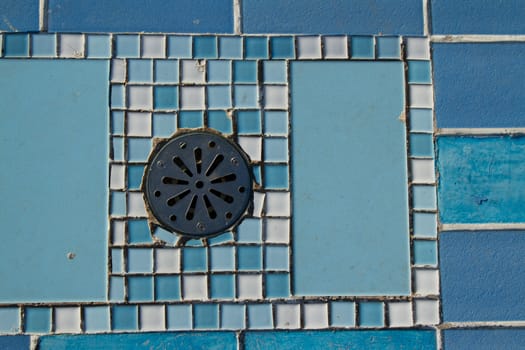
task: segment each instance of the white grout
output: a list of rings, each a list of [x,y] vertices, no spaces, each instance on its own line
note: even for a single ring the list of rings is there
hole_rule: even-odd
[[[486,327],[525,327],[525,321],[482,321],[480,322],[445,322],[439,325],[438,328],[443,330],[444,329],[471,328]]]
[[[430,30],[429,11],[429,5],[428,1],[430,0],[422,0],[423,12],[423,32],[424,36],[428,36],[431,31]]]
[[[436,130],[436,135],[506,135],[510,134],[514,135],[519,134],[525,134],[525,128],[442,128]]]
[[[241,5],[241,1],[243,0],[233,0],[233,11],[234,29],[234,33],[237,34],[241,34],[242,32],[242,20]]]
[[[47,17],[48,4],[48,0],[39,0],[39,31],[43,32],[47,32],[48,22],[47,24],[48,15]]]
[[[487,223],[483,224],[441,224],[440,229],[441,232],[448,231],[472,231],[483,230],[487,231],[490,230],[518,230],[525,229],[525,223]]]
[[[431,42],[446,43],[464,43],[487,42],[525,42],[525,35],[431,35],[430,38]]]

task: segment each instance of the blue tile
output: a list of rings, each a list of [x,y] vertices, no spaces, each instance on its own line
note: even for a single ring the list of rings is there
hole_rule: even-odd
[[[293,240],[294,291],[296,295],[324,296],[329,295],[408,295],[410,291],[407,185],[405,125],[396,118],[404,112],[404,68],[401,62],[332,62],[291,62],[292,106],[292,155],[294,159],[293,184],[294,229],[302,234],[302,238]],[[330,239],[318,240],[319,232],[330,232]],[[331,115],[328,123],[319,123],[319,115]],[[332,220],[319,220],[323,217],[339,218]],[[325,169],[331,169],[328,179]],[[384,253],[384,247],[389,247],[388,254]],[[385,201],[385,192],[390,200]]]
[[[376,37],[377,56],[381,59],[384,58],[395,58],[400,59],[400,37]]]
[[[134,248],[130,248],[128,251],[127,271],[134,273],[147,273],[152,271],[153,266],[152,257],[152,253],[151,249]]]
[[[0,76],[4,77],[16,75],[16,79],[0,79],[3,115],[8,117],[0,118],[0,160],[10,166],[1,168],[2,195],[12,199],[0,203],[1,231],[17,233],[3,237],[0,249],[0,273],[2,277],[1,302],[88,301],[106,300],[107,263],[108,187],[108,136],[109,132],[108,89],[109,63],[105,61],[83,60],[0,60]],[[27,212],[31,212],[31,220],[11,220]],[[42,181],[34,181],[33,171],[36,167]],[[66,260],[68,251],[76,254],[75,260]],[[31,103],[20,103],[30,96]],[[71,173],[73,168],[76,176],[63,176]],[[23,139],[32,142],[19,142]]]
[[[129,243],[151,243],[152,240],[147,220],[128,220],[128,235]]]
[[[501,2],[496,2],[489,0],[467,1],[459,2],[451,0],[432,1],[432,30],[433,34],[523,34],[525,31],[525,24],[523,21],[523,15],[525,15],[523,4],[520,0],[508,0]]]
[[[234,101],[235,107],[242,108],[254,108],[258,107],[258,89],[256,85],[234,85]]]
[[[295,58],[295,54],[294,37],[272,37],[270,40],[271,55],[273,59],[280,58]]]
[[[217,38],[214,36],[196,36],[193,40],[193,54],[194,58],[218,58],[217,51]]]
[[[211,269],[215,271],[230,271],[234,269],[234,247],[211,247],[210,257]]]
[[[110,295],[109,299],[112,301],[123,301],[125,292],[124,289],[125,289],[124,284],[124,278],[120,277],[112,277],[111,276],[109,285]]]
[[[414,248],[414,263],[420,265],[437,265],[437,245],[436,241],[431,241],[415,240],[413,250]]]
[[[110,330],[110,319],[109,308],[105,306],[89,306],[84,308],[84,327],[85,331],[89,332],[106,331]]]
[[[115,41],[116,57],[129,57],[133,58],[135,57],[139,57],[140,53],[139,42],[139,35],[117,35]]]
[[[195,304],[193,311],[194,323],[195,329],[217,329],[219,325],[218,314],[218,304]]]
[[[235,284],[234,275],[230,274],[222,274],[218,275],[212,275],[210,278],[211,281],[210,284],[211,297],[215,299],[231,299],[235,298]]]
[[[111,251],[111,265],[112,269],[111,272],[116,273],[122,273],[123,271],[123,254],[122,249],[113,248]]]
[[[430,213],[414,213],[413,218],[413,223],[414,235],[421,237],[437,237],[437,221],[436,214]]]
[[[125,89],[124,85],[112,85],[111,88],[111,106],[114,108],[124,108],[125,106],[125,101],[124,103],[125,97]]]
[[[144,276],[132,276],[128,278],[128,297],[130,302],[136,302],[153,301],[153,278]]]
[[[152,82],[153,76],[153,60],[143,60],[145,59],[138,60],[132,59],[127,61],[128,79],[131,82]]]
[[[392,350],[402,349],[413,350],[435,350],[437,345],[435,331],[429,330],[382,330],[324,331],[300,331],[288,332],[284,331],[262,332],[247,332],[245,335],[245,348],[252,350],[275,349],[285,350],[302,349],[343,349]]]
[[[262,270],[262,251],[261,247],[255,246],[241,246],[237,248],[238,266],[239,270]]]
[[[245,58],[253,59],[259,58],[264,59],[269,57],[268,48],[268,39],[265,37],[245,37]]]
[[[128,188],[131,189],[139,189],[141,185],[143,173],[144,173],[144,166],[142,165],[129,165],[128,168],[128,175],[127,173],[128,181]]]
[[[180,276],[159,276],[161,275],[155,277],[155,300],[162,301],[167,301],[180,300]]]
[[[138,330],[138,317],[137,306],[127,305],[117,305],[111,307],[111,313],[112,329],[117,331],[128,330]],[[122,343],[119,343],[119,346],[122,346]]]
[[[262,224],[260,219],[245,218],[237,228],[237,241],[245,243],[262,243]]]
[[[218,346],[222,349],[227,350],[237,350],[237,338],[235,332],[166,332],[155,333],[149,332],[147,333],[114,334],[78,335],[67,335],[45,336],[40,338],[39,345],[39,350],[60,350],[97,348],[110,350],[129,349],[212,349]]]
[[[33,0],[3,0],[0,4],[0,12],[3,18],[0,24],[0,31],[3,32],[30,31],[39,31],[39,3]]]
[[[351,52],[351,58],[374,59],[374,38],[366,36],[360,37],[361,36],[351,37],[351,46],[350,44]]]
[[[31,340],[29,336],[18,335],[16,336],[0,336],[0,348],[4,350],[22,350],[26,349],[29,350],[30,346]]]
[[[95,0],[88,3],[84,2],[61,0],[49,0],[49,13],[48,18],[50,31],[63,32],[149,32],[192,33],[233,33],[233,4],[228,0],[216,0],[211,3],[206,0],[177,0],[173,1],[153,0],[148,2],[147,6],[140,0],[115,0],[111,1]]]
[[[265,114],[265,124],[264,122],[265,131],[264,129],[265,134],[276,135],[288,135],[288,116],[286,112],[274,111],[266,111]]]
[[[457,128],[486,127],[491,128],[514,127],[525,127],[525,116],[523,112],[525,105],[523,97],[525,93],[525,74],[522,58],[525,54],[525,43],[490,43],[469,44],[433,44],[433,60],[436,120],[438,128]]]
[[[410,109],[409,113],[410,127],[411,131],[432,133],[433,129],[433,117],[431,109]]]
[[[408,83],[431,83],[431,74],[430,61],[408,61]]]
[[[29,54],[29,39],[27,34],[5,34],[3,40],[4,48],[3,52],[4,52],[5,57],[27,57]]]
[[[331,326],[340,327],[350,327],[355,325],[354,315],[355,311],[355,302],[338,301],[331,303],[331,318],[330,322]]]
[[[276,246],[270,246],[265,248],[265,270],[282,270],[287,271],[289,268],[289,252],[288,247]]]
[[[208,242],[209,246],[214,246],[224,244],[222,243],[233,242],[234,240],[233,233],[231,232],[226,232],[219,235],[208,239]]]
[[[112,192],[111,197],[111,214],[114,215],[118,216],[122,216],[126,214],[126,196],[124,192]]]
[[[18,307],[4,307],[0,309],[0,333],[19,333],[20,329],[20,311]]]
[[[268,164],[264,166],[264,186],[268,189],[287,189],[289,182],[288,170],[288,166],[284,165]]]
[[[233,77],[235,83],[257,83],[257,61],[233,61]]]
[[[254,175],[254,180],[255,180],[257,184],[262,184],[261,177],[261,167],[260,165],[256,165],[252,167],[253,177]]]
[[[189,36],[168,36],[168,57],[187,58],[192,58],[192,38]]]
[[[221,319],[221,328],[226,329],[243,329],[245,326],[245,306],[238,304],[223,304],[221,307],[221,311],[220,315]]]
[[[270,273],[266,274],[265,283],[265,287],[266,291],[265,295],[269,298],[286,298],[290,297],[290,282],[288,274],[282,274]]]
[[[441,223],[513,223],[525,221],[525,213],[522,209],[525,196],[525,190],[523,174],[525,170],[525,137],[441,137],[437,139],[438,151],[438,161],[440,214]]]
[[[231,80],[231,65],[229,61],[219,61],[211,60],[207,62],[207,78],[209,82],[218,83],[229,83]]]
[[[264,157],[265,161],[276,162],[288,162],[288,140],[284,138],[266,138],[264,141]]]
[[[433,138],[431,134],[421,134],[412,133],[410,136],[410,155],[418,157],[434,157],[434,153]]]
[[[179,62],[176,60],[155,60],[155,82],[172,83],[177,83],[179,78],[179,71],[178,66]]]
[[[176,128],[176,118],[174,114],[166,114],[155,113],[153,116],[153,135],[156,137],[166,137],[171,136],[175,132]]]
[[[24,311],[24,328],[25,332],[30,333],[47,333],[50,331],[51,323],[51,309],[43,307],[27,307]]]
[[[198,128],[203,126],[203,113],[200,111],[182,111],[180,112],[179,113],[179,119],[178,124],[179,128]]]
[[[177,108],[178,104],[178,88],[175,86],[154,86],[154,109],[172,110]]]
[[[436,192],[434,186],[416,186],[418,185],[412,187],[413,197],[413,206],[415,209],[434,210],[436,209]]]
[[[130,161],[145,162],[148,158],[149,154],[151,150],[151,140],[144,138],[128,138],[128,160]]]
[[[207,271],[207,265],[206,248],[186,248],[182,250],[183,256],[183,267],[184,271],[189,271],[196,272]]]
[[[383,306],[383,302],[360,302],[359,305],[359,325],[362,327],[381,327],[384,325]]]
[[[525,328],[481,328],[479,329],[449,329],[443,331],[443,340],[444,348],[448,350],[474,349],[479,350],[504,349],[521,349],[525,343]]]
[[[231,107],[231,92],[229,86],[207,86],[207,100],[208,108],[213,109],[227,109]]]
[[[223,133],[228,133],[226,134],[232,133],[232,121],[230,117],[228,117],[225,111],[208,111],[208,126]]]
[[[286,74],[287,76],[286,69],[286,61],[263,61],[263,78],[265,83],[286,83],[287,81]]]
[[[31,35],[31,53],[32,57],[56,57],[56,36],[53,34],[40,34],[36,35]]]
[[[111,58],[111,37],[108,35],[88,35],[86,39],[87,57],[92,58]]]
[[[243,33],[264,33],[339,34],[343,33],[358,34],[377,34],[381,33],[396,34],[423,34],[423,11],[421,1],[409,0],[400,2],[394,1],[372,2],[365,0],[348,1],[344,0],[337,0],[326,2],[320,2],[316,0],[267,0],[263,1],[253,0],[245,0],[242,7]]]
[[[247,306],[248,324],[250,329],[266,329],[273,328],[272,315],[272,306],[269,304],[253,304]],[[249,346],[245,348],[252,349]]]
[[[242,58],[242,37],[220,37],[219,40],[219,50],[221,58]]]
[[[168,329],[172,330],[185,329],[192,329],[192,316],[191,305],[167,305],[167,325]]]
[[[237,111],[237,129],[239,134],[261,134],[261,120],[260,111],[256,110],[250,111]]]

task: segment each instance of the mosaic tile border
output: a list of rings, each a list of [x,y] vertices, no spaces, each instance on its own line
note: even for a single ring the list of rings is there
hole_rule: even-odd
[[[109,268],[108,303],[75,303],[70,306],[40,305],[4,305],[0,309],[0,333],[67,333],[202,329],[287,329],[390,328],[434,325],[440,323],[439,286],[439,270],[437,252],[436,186],[433,143],[434,134],[431,65],[428,37],[321,36],[282,35],[268,36],[212,36],[129,34],[16,34],[0,35],[3,58],[60,59],[111,59],[111,124],[120,123],[121,130],[112,129],[112,157],[110,161],[110,196],[113,210],[121,208],[123,215],[112,215],[109,249],[110,259],[120,257],[123,263],[121,269]],[[232,298],[209,298],[211,286],[196,284],[187,290],[195,291],[204,288],[203,294],[185,298],[183,288],[177,298],[170,296],[167,301],[158,301],[156,289],[146,287],[152,294],[135,301],[130,296],[129,278],[135,278],[139,287],[148,278],[156,278],[159,260],[167,270],[157,276],[185,275],[180,271],[183,263],[159,259],[153,252],[179,248],[161,248],[162,244],[149,242],[130,243],[130,222],[146,218],[139,205],[142,198],[139,191],[128,191],[131,166],[140,166],[145,160],[128,161],[129,143],[125,141],[119,149],[113,141],[132,139],[139,141],[136,148],[143,158],[149,153],[152,138],[170,136],[156,133],[153,119],[149,119],[151,134],[136,134],[131,125],[145,126],[139,116],[159,114],[172,116],[174,127],[212,127],[212,119],[217,118],[216,129],[229,134],[238,141],[261,169],[256,175],[261,185],[255,195],[254,218],[289,221],[284,237],[273,236],[264,222],[261,231],[265,237],[239,244],[239,231],[235,242],[230,234],[211,242],[205,248],[194,244],[187,249],[206,250],[206,266],[200,271],[192,271],[184,278],[221,276],[225,273],[210,273],[210,251],[216,248],[263,247],[290,248],[289,160],[269,161],[270,165],[287,166],[287,183],[283,190],[266,188],[264,149],[265,140],[275,138],[288,143],[290,114],[287,96],[289,80],[288,64],[290,60],[393,60],[406,62],[406,109],[410,205],[412,292],[410,296],[388,297],[348,297],[304,298],[291,296],[289,278],[287,296],[272,297],[264,289],[266,285],[263,252],[260,266],[240,274],[237,265],[227,273],[259,278],[257,295],[244,297],[238,293]],[[257,110],[286,113],[287,128],[285,133],[266,132],[262,113],[260,130],[242,135],[236,122],[225,128],[224,120],[236,121],[237,113]],[[197,73],[211,62],[226,63],[232,72],[233,62],[253,62],[257,73],[254,81],[234,81],[234,72],[225,80],[214,82]],[[158,81],[155,74],[159,61],[168,65],[176,61],[178,73],[171,81]],[[284,80],[266,79],[261,73],[263,64],[281,64],[286,68]],[[233,87],[256,91],[252,105],[237,105]],[[162,94],[154,92],[177,87],[178,101],[169,100],[165,106],[154,105]],[[211,106],[210,88],[229,88],[230,92],[220,96],[228,102]],[[140,266],[145,260],[149,270],[129,271],[129,256]],[[287,208],[269,207],[278,204],[271,196],[288,196]],[[278,276],[290,274],[290,259],[285,269],[268,270]],[[198,114],[203,122],[185,124],[184,113],[190,121]],[[151,66],[151,76],[138,66],[144,61]],[[116,199],[120,197],[122,208],[115,207]],[[157,236],[166,241],[170,238],[160,232]],[[141,254],[140,249],[150,249],[149,254]],[[222,115],[209,118],[214,111]],[[120,159],[113,158],[119,152],[123,152]],[[233,112],[224,118],[224,110]],[[114,290],[120,290],[119,296],[115,298]],[[185,70],[190,78],[184,81]],[[136,64],[137,68],[127,69]]]

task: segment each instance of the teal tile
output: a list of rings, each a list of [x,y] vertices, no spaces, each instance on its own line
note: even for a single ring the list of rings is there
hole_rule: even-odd
[[[3,38],[4,49],[3,50],[5,57],[27,57],[29,54],[29,39],[27,34],[5,34]]]
[[[437,242],[433,241],[415,240],[413,250],[414,248],[414,263],[418,265],[437,265]]]
[[[195,329],[217,329],[219,326],[218,304],[194,304],[193,309],[194,325]]]
[[[431,84],[431,72],[430,61],[408,61],[408,83],[424,83]]]
[[[185,58],[192,58],[192,42],[190,36],[168,36],[168,57]]]
[[[152,240],[147,220],[128,220],[128,237],[129,243],[151,243]]]
[[[264,184],[265,188],[270,189],[286,189],[289,187],[289,183],[288,166],[280,164],[265,164],[264,169]]]
[[[164,114],[158,113],[153,113],[153,137],[169,137],[175,132],[176,128],[176,118],[175,114],[168,113]]]
[[[252,167],[253,177],[254,175],[254,180],[255,180],[257,184],[262,184],[261,178],[261,167],[260,165],[256,165]]]
[[[356,36],[351,38],[351,43],[350,47],[352,52],[351,56],[352,58],[373,59],[374,57],[374,38],[366,36],[360,37],[361,36]]]
[[[9,333],[7,334],[18,333],[20,330],[20,311],[18,307],[2,307],[0,310],[0,332],[3,333]]]
[[[288,135],[288,117],[287,112],[273,111],[266,111],[265,114],[265,124],[264,122],[265,131],[264,129],[265,134],[274,135]]]
[[[220,37],[219,40],[219,50],[221,58],[242,58],[242,37]]]
[[[231,80],[231,65],[230,61],[223,61],[209,60],[207,63],[207,76],[208,82],[219,83],[229,83]]]
[[[271,298],[286,298],[290,297],[290,285],[289,274],[268,273],[270,274],[266,274],[265,281],[266,297]]]
[[[124,133],[124,112],[122,111],[113,111],[111,114],[111,130],[112,134],[116,134],[120,135]]]
[[[220,318],[221,316],[221,329],[243,329],[245,326],[245,306],[241,304],[222,304],[221,307]]]
[[[400,59],[400,55],[401,51],[400,48],[401,46],[399,37],[376,37],[377,53],[378,58],[383,59]]]
[[[194,58],[217,58],[217,41],[216,37],[212,36],[196,36],[193,40],[193,52]]]
[[[140,56],[139,35],[117,35],[115,39],[116,56],[122,58],[137,58]]]
[[[24,311],[24,328],[25,332],[30,333],[46,333],[50,332],[51,328],[51,309],[43,307],[27,307]]]
[[[108,35],[88,35],[86,38],[87,58],[111,58],[111,37]]]
[[[129,137],[128,140],[128,160],[136,162],[146,162],[149,156],[151,149],[151,140],[147,138],[133,138]]]
[[[227,109],[231,107],[231,92],[229,86],[209,86],[205,89],[207,89],[207,104],[209,109]]]
[[[35,34],[31,36],[31,57],[56,57],[56,36],[53,34]]]
[[[211,247],[210,250],[210,263],[212,271],[233,271],[235,263],[234,260],[234,247]]]
[[[351,327],[355,326],[355,315],[354,317],[355,309],[355,302],[339,301],[335,301],[330,304],[331,305],[330,320],[330,325],[336,327]]]
[[[248,323],[249,329],[269,329],[273,328],[273,324],[272,307],[270,304],[253,304],[247,306]]]
[[[232,133],[232,118],[228,117],[225,111],[208,111],[208,126],[223,133],[227,133],[228,134]]]
[[[125,292],[124,289],[124,278],[122,277],[112,277],[110,278],[109,289],[110,290],[109,297],[110,301],[123,301]]]
[[[233,274],[214,274],[216,275],[211,275],[210,280],[210,285],[211,297],[215,299],[231,299],[235,298],[235,282]]]
[[[245,218],[237,228],[237,241],[244,243],[262,243],[262,223],[260,219],[250,218]]]
[[[151,249],[143,248],[129,248],[128,251],[127,267],[127,271],[133,273],[151,273],[153,268],[152,251]]]
[[[414,235],[418,237],[437,237],[437,221],[436,214],[430,213],[413,213],[413,223]]]
[[[127,61],[127,70],[128,72],[127,77],[130,82],[153,82],[153,60],[135,59],[131,59]]]
[[[244,108],[258,108],[258,89],[256,85],[234,85],[234,103],[235,107]]]
[[[263,78],[265,83],[287,83],[287,75],[286,71],[287,69],[286,65],[286,61],[263,61]]]
[[[288,140],[284,138],[266,138],[264,141],[264,158],[266,162],[288,162]]]
[[[128,278],[128,298],[130,302],[140,302],[153,301],[153,278],[145,276],[132,276]]]
[[[115,191],[111,193],[111,214],[115,216],[122,216],[126,214],[126,196],[125,192],[119,192]]]
[[[112,329],[118,331],[134,331],[138,329],[138,317],[137,306],[129,305],[116,305],[111,307],[111,311]]]
[[[429,133],[433,132],[433,117],[431,109],[410,109],[409,115],[410,127],[411,132],[425,132]]]
[[[360,302],[359,305],[359,325],[363,327],[381,327],[384,325],[384,321],[383,302]]]
[[[192,316],[191,305],[168,305],[166,313],[167,313],[167,328],[170,330],[187,330],[192,328]]]
[[[257,62],[253,61],[233,61],[233,77],[235,83],[257,83]]]
[[[128,168],[128,189],[140,189],[142,180],[142,177],[144,173],[144,168],[146,168],[142,165],[129,165]]]
[[[154,108],[161,110],[172,110],[178,108],[178,87],[174,86],[154,86]]]
[[[262,251],[261,247],[253,246],[240,246],[237,248],[238,268],[240,270],[262,270]]]
[[[276,246],[267,246],[265,249],[265,270],[278,270],[287,271],[289,268],[289,257],[290,253],[288,247]]]
[[[237,111],[237,130],[239,134],[261,134],[261,115],[259,110],[250,110],[248,111]]]
[[[424,134],[410,133],[410,153],[412,156],[425,157],[434,157],[434,151],[433,138],[431,134]]]
[[[183,261],[183,270],[190,272],[202,272],[207,270],[207,259],[206,255],[207,253],[206,248],[193,248],[187,247],[182,250],[183,256],[182,255]]]
[[[203,112],[199,111],[182,111],[180,112],[179,113],[179,117],[178,126],[181,128],[198,128],[203,126]]]
[[[179,77],[179,60],[155,60],[155,81],[163,83],[170,83],[174,84],[178,83]]]
[[[84,315],[84,330],[87,332],[95,332],[110,331],[110,317],[109,308],[105,306],[88,306],[83,309]]]
[[[162,301],[169,301],[180,300],[180,276],[167,276],[159,275],[155,277],[155,300]]]
[[[284,58],[295,58],[295,52],[294,37],[272,37],[270,40],[271,55],[273,59]]]
[[[268,39],[265,37],[245,37],[245,58],[252,59],[265,59],[269,57],[268,48]]]

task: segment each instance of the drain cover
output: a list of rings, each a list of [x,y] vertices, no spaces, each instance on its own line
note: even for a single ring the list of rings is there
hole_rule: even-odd
[[[147,203],[151,212],[162,226],[170,231],[193,237],[205,237],[215,235],[226,231],[239,222],[246,211],[252,197],[252,177],[246,158],[238,146],[222,136],[209,132],[199,131],[181,134],[171,139],[156,150],[145,171],[144,188]]]

